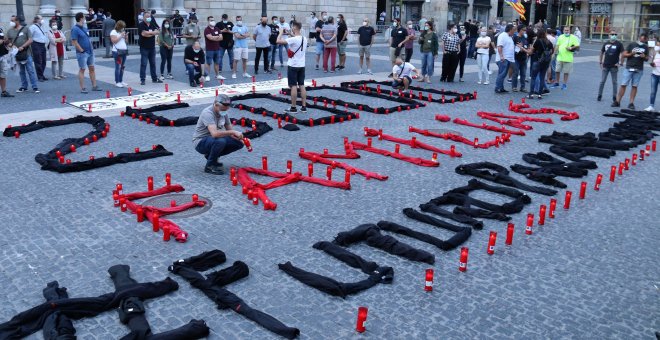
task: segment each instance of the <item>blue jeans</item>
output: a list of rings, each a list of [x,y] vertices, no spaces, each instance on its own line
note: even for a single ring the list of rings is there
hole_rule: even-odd
[[[422,76],[427,76],[432,77],[434,72],[434,57],[432,52],[423,52],[422,55]]]
[[[496,85],[495,89],[496,91],[500,90],[504,90],[504,81],[507,76],[509,67],[510,67],[511,63],[511,62],[505,59],[497,62],[498,68],[498,74],[496,80]]]
[[[654,106],[655,102],[655,100],[658,88],[658,85],[660,81],[660,75],[651,74],[651,85],[650,104],[652,106]]]
[[[243,148],[243,143],[231,137],[212,138],[210,135],[202,139],[195,148],[197,152],[204,155],[207,160],[206,166],[215,166],[219,165],[218,160],[219,157],[236,151]]]
[[[202,67],[200,66],[195,67],[193,64],[185,64],[187,74],[188,74],[190,84],[191,83],[197,81],[202,77],[203,73]]]
[[[141,61],[140,68],[140,81],[144,81],[146,77],[146,71],[147,63],[149,63],[150,69],[150,74],[153,81],[157,81],[156,64],[156,51],[155,47],[153,48],[140,48]]]
[[[222,47],[220,47],[219,54],[219,71],[222,72],[223,60],[224,55],[226,50],[229,57],[229,69],[233,71],[233,67],[234,55],[233,48],[228,48],[226,49]]]
[[[20,87],[27,89],[28,87],[27,78],[28,76],[33,89],[38,88],[37,79],[32,57],[31,55],[28,55],[27,59],[25,63],[17,62],[20,66],[20,77],[22,86]],[[27,76],[26,74],[27,71]]]
[[[522,61],[516,60],[515,65],[513,65],[512,80],[512,88],[517,88],[518,82],[518,76],[520,76],[520,87],[521,91],[524,91],[526,79],[527,61],[527,59],[526,59]]]
[[[115,83],[121,83],[123,80],[124,67],[127,55],[119,56],[117,51],[114,52],[112,52],[113,59],[115,62]]]
[[[472,58],[475,54],[475,47],[477,38],[475,37],[471,37],[469,40],[469,44],[468,53],[467,57]]]
[[[271,50],[270,54],[271,58],[270,67],[273,68],[275,63],[275,51],[277,50],[279,54],[279,56],[280,64],[283,65],[283,53],[282,51],[284,47],[284,45],[274,44],[275,45],[271,45]]]

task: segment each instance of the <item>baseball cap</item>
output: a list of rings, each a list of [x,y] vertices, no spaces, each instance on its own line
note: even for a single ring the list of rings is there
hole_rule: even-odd
[[[219,95],[215,98],[215,102],[219,103],[225,106],[229,106],[231,104],[231,100],[230,97],[225,94],[217,94]]]

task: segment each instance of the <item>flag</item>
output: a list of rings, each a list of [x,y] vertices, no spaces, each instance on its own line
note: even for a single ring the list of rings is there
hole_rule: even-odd
[[[525,20],[526,19],[525,14],[525,9],[523,5],[517,0],[505,0],[505,2],[509,5],[520,15],[521,19]]]

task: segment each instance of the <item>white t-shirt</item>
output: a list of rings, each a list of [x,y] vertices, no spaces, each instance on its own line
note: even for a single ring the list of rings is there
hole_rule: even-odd
[[[289,38],[289,33],[291,29],[289,24],[285,22],[286,23],[282,23],[278,22],[278,27],[283,28],[284,28],[285,32],[287,32],[287,34],[282,33],[282,39],[286,40],[287,39]]]
[[[392,70],[393,75],[396,75],[399,79],[405,77],[411,77],[411,73],[415,70],[415,68],[411,63],[405,62],[400,66],[396,65],[395,64]]]
[[[514,48],[515,48],[513,40],[506,32],[503,32],[498,35],[497,44],[498,47],[502,46],[502,54],[505,59],[511,62],[515,62],[514,53]],[[496,52],[496,61],[500,61],[500,56],[499,52]]]
[[[118,37],[120,38],[118,42],[115,44],[113,44],[112,52],[117,52],[118,49],[122,50],[126,50],[127,48],[127,46],[124,38],[121,37],[121,33],[120,33],[113,29],[110,34],[111,38],[113,36]]]
[[[293,56],[287,60],[287,65],[293,67],[305,67],[305,55],[307,50],[308,40],[302,36],[294,36],[286,39],[288,45],[288,49],[296,53]]]
[[[476,44],[486,44],[490,46],[491,41],[490,37],[486,36],[484,37],[479,37],[476,42]],[[489,53],[489,47],[485,47],[487,48],[478,48],[477,51],[478,54],[484,54],[488,55]]]
[[[655,65],[652,72],[655,75],[660,76],[660,46],[657,45],[658,43],[656,40],[656,45],[657,46],[653,47],[655,54],[653,61]]]

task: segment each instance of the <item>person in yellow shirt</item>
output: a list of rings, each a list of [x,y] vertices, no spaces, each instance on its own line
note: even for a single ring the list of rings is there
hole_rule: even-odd
[[[563,29],[563,34],[557,38],[556,48],[555,51],[557,64],[556,67],[556,81],[552,87],[555,88],[559,87],[559,78],[561,73],[563,73],[563,83],[560,89],[565,90],[567,87],[567,83],[569,76],[573,68],[574,52],[579,50],[580,41],[576,36],[570,33],[570,26],[565,26]]]

